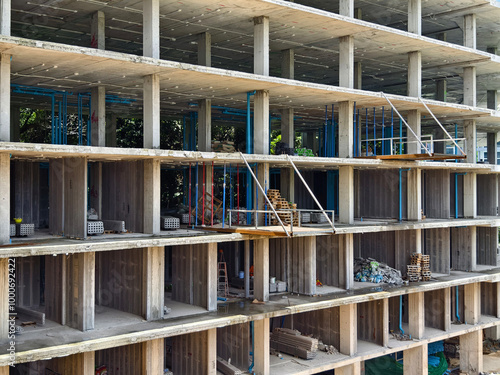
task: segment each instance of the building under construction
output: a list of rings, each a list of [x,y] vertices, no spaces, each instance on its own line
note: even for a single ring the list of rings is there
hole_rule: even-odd
[[[496,140],[500,125],[498,91],[500,87],[500,2],[493,0],[336,0],[226,0],[214,1],[118,0],[1,0],[0,15],[0,374],[123,375],[248,374],[443,374],[446,369],[474,375],[483,371],[483,341],[495,345],[500,337],[500,270],[497,262],[499,189]]]

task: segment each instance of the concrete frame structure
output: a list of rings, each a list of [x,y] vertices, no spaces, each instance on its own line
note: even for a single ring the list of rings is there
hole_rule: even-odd
[[[407,0],[396,3],[408,29],[399,31],[383,20],[373,21],[371,5],[356,9],[354,0],[344,0],[320,10],[293,1],[231,0],[228,6],[210,10],[202,0],[189,0],[177,5],[159,0],[145,0],[131,7],[90,1],[35,5],[15,0],[0,2],[0,317],[0,374],[8,373],[11,262],[16,261],[15,306],[21,318],[32,318],[48,332],[42,341],[34,327],[26,327],[13,359],[20,371],[44,374],[46,369],[62,373],[93,374],[97,365],[121,368],[124,375],[162,373],[167,366],[177,374],[217,374],[218,356],[258,375],[308,373],[362,374],[370,359],[402,351],[405,375],[426,373],[429,343],[456,338],[461,347],[460,370],[476,375],[483,369],[482,337],[500,338],[500,266],[497,262],[499,190],[497,156],[499,60],[494,49],[483,51],[477,23],[489,21],[482,8],[500,16],[500,9],[491,3],[455,10],[443,17],[464,23],[458,44],[454,31],[430,30],[424,16],[438,1]],[[176,168],[197,177],[188,188],[185,177],[180,183],[198,199],[227,166],[247,169],[238,153],[212,153],[214,126],[241,127],[244,111],[253,133],[244,135],[253,145],[253,153],[245,156],[264,190],[279,187],[282,196],[309,209],[317,208],[286,158],[271,152],[273,130],[281,130],[281,141],[294,148],[300,133],[303,145],[321,157],[290,156],[323,206],[335,212],[336,233],[320,223],[293,229],[291,238],[264,226],[265,215],[260,215],[259,228],[230,231],[192,226],[169,232],[160,227],[165,208],[164,179]],[[61,89],[90,96],[92,134],[89,145],[26,143],[26,124],[21,125],[21,108],[47,109],[47,103],[23,97],[11,84]],[[435,280],[403,287],[373,289],[354,281],[355,257],[372,257],[405,273],[411,252],[430,255]],[[307,361],[284,355],[285,362],[270,354],[271,328],[279,326],[300,330],[337,347],[340,353]],[[446,137],[422,102],[426,104],[451,134],[456,129],[467,158],[460,162],[418,160],[411,154],[424,154],[420,141]],[[64,23],[63,30],[83,35],[85,47],[31,33],[20,34],[18,14],[41,14]],[[192,150],[161,150],[162,121],[184,122],[191,115]],[[118,123],[128,118],[142,118],[142,148],[117,148]],[[128,233],[89,237],[87,210],[95,207],[101,220],[120,221],[125,217]],[[219,301],[221,251],[225,256],[230,282],[244,285],[239,300]],[[10,221],[16,215],[38,223],[33,239],[10,237]],[[380,92],[386,92],[413,132],[397,129],[398,116],[380,121],[383,106],[387,117],[389,105]],[[388,334],[398,319],[415,341],[399,341]],[[361,158],[370,145],[387,155],[404,154],[395,160]],[[477,143],[486,138],[489,164],[477,163]],[[264,208],[267,202],[251,181],[252,208]],[[269,289],[273,277],[286,282],[287,294],[277,295]],[[433,146],[436,153],[448,153],[455,146],[449,142]],[[398,70],[381,72],[376,60]],[[216,180],[215,196],[228,199]],[[450,69],[450,75],[429,77],[442,69]],[[404,77],[402,85],[391,83],[397,75]],[[460,314],[465,325],[451,325]],[[45,209],[48,224],[38,224]],[[499,44],[498,32],[487,44]],[[135,48],[136,53],[124,53],[118,49]],[[387,136],[388,126],[399,135]],[[399,303],[406,309],[400,317]],[[81,23],[74,14],[89,21]]]

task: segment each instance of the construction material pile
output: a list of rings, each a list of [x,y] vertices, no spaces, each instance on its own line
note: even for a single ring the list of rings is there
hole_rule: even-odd
[[[337,348],[335,346],[331,345],[325,344],[321,341],[319,341],[318,348],[321,351],[326,352],[326,354],[339,354],[339,352]]]
[[[231,153],[235,152],[234,142],[230,141],[222,141],[224,142],[216,141],[212,141],[212,151],[217,152],[224,152]]]
[[[318,349],[318,340],[307,336],[301,335],[300,331],[284,328],[276,328],[271,335],[270,340],[270,344],[271,348],[277,351],[298,357],[304,359],[312,359],[316,357]]]
[[[372,258],[355,258],[354,271],[354,280],[360,282],[385,283],[398,285],[403,283],[401,272],[388,266],[387,264],[378,262]]]
[[[424,255],[420,253],[413,253],[411,256],[411,264],[407,266],[407,276],[409,281],[411,282],[426,281],[430,281],[431,277],[430,264],[430,255]]]
[[[279,190],[275,189],[269,189],[267,192],[267,196],[276,211],[293,209],[297,209],[297,205],[290,203],[285,199],[281,197]],[[287,212],[278,212],[278,216],[285,225],[289,225],[293,217],[293,225],[298,227],[298,212],[293,212],[289,211]],[[273,214],[271,220],[271,225],[279,225],[279,221],[278,221]]]

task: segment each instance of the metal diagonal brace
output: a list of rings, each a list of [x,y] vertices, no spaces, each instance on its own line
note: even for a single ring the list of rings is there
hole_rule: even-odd
[[[287,237],[291,237],[290,234],[284,225],[273,206],[267,196],[264,190],[260,184],[257,178],[253,172],[250,166],[242,153],[240,151],[240,155],[247,167],[250,173],[257,185],[275,215],[285,232],[287,236]],[[257,220],[257,216],[256,215],[255,220]]]
[[[422,97],[418,97],[419,100],[424,106],[427,110],[442,129],[444,132],[450,139],[458,149],[459,149],[463,156],[466,156],[465,152],[463,150],[451,136],[447,131],[443,125],[441,123],[436,117],[426,104],[421,98]]]
[[[432,154],[428,149],[422,142],[420,139],[406,121],[393,104],[383,92],[381,92],[381,94],[386,100],[397,114],[402,121],[417,140],[420,144],[426,151],[427,154],[432,157]]]
[[[291,159],[289,155],[286,155],[288,160],[303,183],[315,202],[322,212],[331,226],[334,234],[336,231],[335,226],[326,213],[309,187],[299,171]]]

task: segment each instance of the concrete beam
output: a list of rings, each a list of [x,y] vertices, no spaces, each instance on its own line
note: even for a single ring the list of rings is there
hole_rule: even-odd
[[[11,34],[11,0],[1,0],[0,3],[0,34],[4,36],[10,36]]]
[[[447,80],[445,79],[441,79],[437,81],[436,82],[436,100],[444,102],[446,102],[447,88]]]
[[[353,303],[354,304],[342,305],[339,307],[340,339],[340,345],[339,349],[340,353],[350,356],[354,356],[357,352],[357,304]]]
[[[421,179],[421,169],[415,168],[407,171],[407,219],[410,221],[418,221],[422,220],[422,205],[421,192],[422,188]]]
[[[66,306],[66,324],[82,331],[86,331],[94,329],[95,304],[95,252],[87,252],[68,255],[66,263],[66,273],[68,280],[65,290],[66,294],[64,297]]]
[[[105,96],[106,94],[104,86],[99,86],[91,88],[91,106],[92,110],[91,121],[91,146],[97,146],[102,147],[106,146],[106,105]]]
[[[411,97],[420,97],[422,88],[422,60],[420,51],[414,51],[408,53],[408,78],[407,95]]]
[[[428,348],[426,343],[417,347],[405,350],[403,353],[403,358],[404,374],[415,375],[426,374],[428,370]]]
[[[254,240],[254,296],[257,300],[266,302],[269,301],[269,238],[264,238],[266,239]]]
[[[360,362],[358,362],[338,368],[335,369],[335,375],[358,375],[361,373],[361,369]]]
[[[0,180],[0,244],[8,244],[10,241],[10,222],[11,220],[10,209],[10,156],[8,153],[0,153],[0,174],[2,177]]]
[[[339,14],[343,16],[354,18],[354,0],[339,0]]]
[[[211,143],[212,139],[211,134],[211,125],[212,127],[211,118],[211,99],[203,99],[198,101],[198,151],[211,152],[212,150]]]
[[[198,40],[197,38],[198,46],[198,65],[210,67],[211,65],[211,33],[205,32],[198,35]]]
[[[463,35],[463,42],[465,47],[476,49],[476,15],[474,14],[469,14],[464,16]]]
[[[422,31],[422,27],[421,23],[422,17],[422,11],[421,0],[408,0],[408,32],[416,34],[421,36]]]
[[[264,16],[254,17],[254,73],[260,75],[269,76],[269,18]]]
[[[339,39],[339,87],[354,88],[354,36],[344,36]]]
[[[466,105],[474,107],[476,106],[477,95],[476,74],[476,67],[465,67],[463,70],[463,84],[464,88],[463,103]]]
[[[281,53],[281,77],[283,78],[294,79],[294,68],[295,54],[293,49],[288,49],[286,50],[282,50]]]
[[[481,314],[481,304],[480,300],[481,296],[481,290],[480,283],[476,283],[464,284],[464,319],[466,323],[474,325],[479,323],[480,318]]]
[[[11,81],[10,77],[11,71],[11,56],[6,54],[0,54],[0,141],[4,141],[9,142],[11,138],[10,131],[10,106],[11,86],[10,88]],[[1,1],[1,4],[5,3],[5,1]]]
[[[487,133],[487,149],[488,163],[494,165],[496,165],[498,160],[497,157],[497,143],[498,141],[497,134],[498,133],[495,132],[491,133]]]
[[[407,151],[408,154],[421,154],[421,146],[418,140],[420,139],[421,135],[421,114],[420,110],[409,110],[407,116],[407,120],[408,124],[418,138],[416,138],[409,130],[407,133],[408,140]]]
[[[408,294],[408,300],[409,304],[408,309],[409,316],[408,318],[409,324],[409,328],[408,332],[413,338],[417,339],[421,339],[424,337],[425,327],[425,313],[424,296],[424,292],[419,292],[417,293],[412,293]]]
[[[353,158],[353,150],[354,134],[353,136],[354,127],[353,123],[354,119],[354,103],[350,101],[339,102],[339,152],[338,156],[342,158]]]
[[[499,102],[498,98],[499,98],[497,90],[487,90],[487,108],[489,109],[498,110]]]
[[[151,234],[160,234],[160,215],[161,187],[160,164],[160,160],[155,159],[153,160],[145,160],[144,163],[144,233]]]
[[[245,240],[244,243],[244,272],[245,294],[245,298],[250,298],[250,277],[249,273],[250,267],[250,240]]]
[[[147,375],[155,375],[163,373],[164,369],[164,356],[165,348],[164,339],[163,338],[159,339],[155,339],[146,341],[142,343],[142,374]]]
[[[8,341],[9,331],[9,306],[8,302],[9,288],[9,258],[2,258],[0,261],[0,320],[0,340],[4,341]],[[13,316],[14,320],[14,326],[15,324],[15,316]]]
[[[464,208],[464,218],[477,218],[477,176],[475,172],[467,172],[463,179]]]
[[[143,116],[144,148],[160,148],[160,82],[158,74],[153,74],[144,77],[143,86]]]
[[[104,50],[105,48],[105,16],[104,12],[100,11],[96,11],[96,12],[92,14],[91,25],[91,47],[94,48]]]
[[[355,194],[354,189],[354,168],[351,166],[340,166],[339,169],[339,186],[343,187],[339,190],[339,222],[345,224],[354,224],[354,198]]]
[[[269,318],[259,320],[254,320],[254,371],[255,375],[266,375],[270,374],[270,322]]]
[[[481,329],[476,331],[459,336],[460,354],[460,369],[461,371],[471,375],[477,375],[482,372],[483,368],[483,333]]]
[[[160,21],[159,0],[143,0],[143,54],[145,57],[149,57],[157,59],[160,58]]]
[[[164,279],[165,251],[164,247],[150,247],[143,250],[143,293],[142,291],[143,299],[142,314],[145,319],[149,321],[154,320],[158,320],[163,318],[164,295]]]
[[[362,63],[360,62],[355,62],[354,65],[354,88],[357,89],[362,89]]]
[[[269,91],[264,90],[260,90],[255,93],[254,98],[254,154],[260,154],[269,155],[270,136],[269,131]]]

